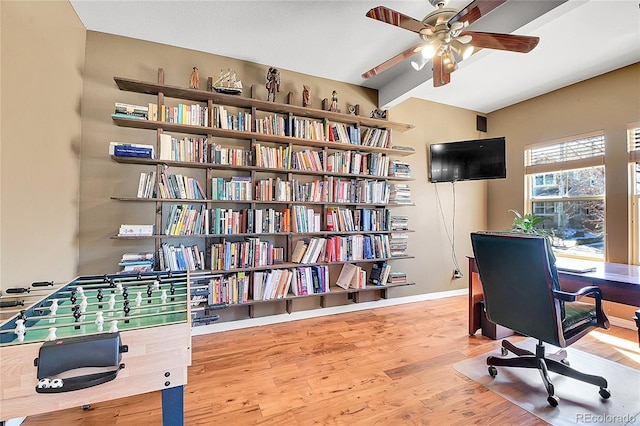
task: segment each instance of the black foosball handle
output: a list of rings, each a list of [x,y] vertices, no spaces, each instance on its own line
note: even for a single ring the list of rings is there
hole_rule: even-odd
[[[27,288],[22,288],[18,287],[16,288],[9,288],[5,290],[7,294],[18,294],[29,293],[31,289]]]
[[[25,305],[25,301],[21,301],[17,300],[19,301],[4,301],[0,302],[0,308],[8,308],[20,306],[24,306]]]
[[[38,282],[34,282],[30,285],[33,287],[42,287],[53,286],[55,282],[51,281],[40,281]]]

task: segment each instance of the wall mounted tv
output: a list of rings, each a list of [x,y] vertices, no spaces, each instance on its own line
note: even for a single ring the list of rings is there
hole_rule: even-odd
[[[429,146],[429,181],[434,182],[454,182],[458,181],[492,179],[506,178],[506,152],[505,137],[491,138],[463,141],[433,144]]]

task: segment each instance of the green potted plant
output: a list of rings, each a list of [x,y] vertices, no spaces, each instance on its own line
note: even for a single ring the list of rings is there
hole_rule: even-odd
[[[542,228],[538,228],[538,225],[542,223],[545,219],[544,217],[536,216],[530,213],[522,215],[517,210],[513,209],[509,209],[509,212],[513,213],[516,217],[514,218],[512,226],[509,231],[516,233],[550,236],[550,232]]]

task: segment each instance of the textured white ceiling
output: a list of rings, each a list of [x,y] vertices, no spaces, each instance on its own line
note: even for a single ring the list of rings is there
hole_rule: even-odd
[[[87,29],[187,48],[379,89],[380,105],[389,107],[409,97],[414,97],[486,113],[639,61],[640,57],[640,11],[637,0],[511,0],[473,24],[475,30],[540,36],[539,46],[528,54],[483,50],[460,64],[460,68],[452,74],[451,84],[433,89],[429,65],[419,73],[410,68],[408,61],[370,80],[361,79],[361,73],[419,42],[417,34],[364,17],[371,7],[382,5],[420,20],[435,8],[425,0],[401,1],[242,1],[119,1],[71,0],[71,4]],[[447,6],[458,10],[472,1],[451,0]],[[545,7],[550,10],[537,17]]]

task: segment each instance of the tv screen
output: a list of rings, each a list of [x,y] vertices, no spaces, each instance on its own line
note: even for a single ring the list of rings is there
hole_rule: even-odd
[[[429,181],[434,182],[450,182],[474,180],[506,178],[506,156],[505,137],[492,138],[434,144],[430,145],[429,153]]]

